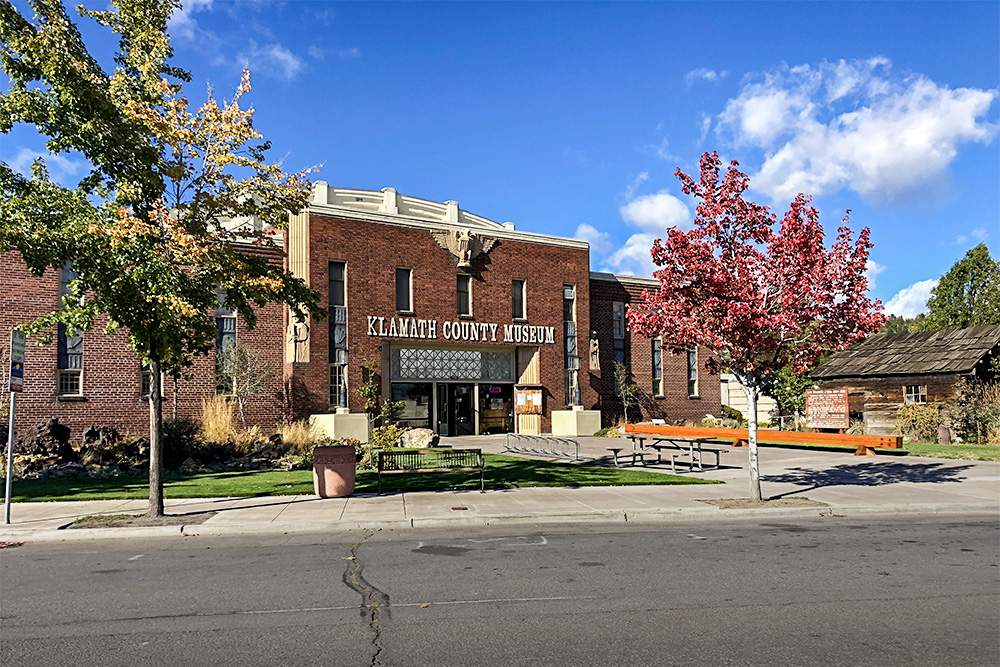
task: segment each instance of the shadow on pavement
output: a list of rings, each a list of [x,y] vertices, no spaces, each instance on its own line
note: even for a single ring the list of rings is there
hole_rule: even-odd
[[[955,483],[963,481],[965,476],[958,474],[972,467],[972,465],[951,465],[938,462],[913,464],[905,463],[870,462],[858,464],[845,464],[822,470],[817,470],[802,468],[791,468],[783,474],[761,476],[762,482],[779,482],[810,486],[806,489],[797,489],[771,497],[773,499],[831,486],[880,486],[904,482],[919,483]]]

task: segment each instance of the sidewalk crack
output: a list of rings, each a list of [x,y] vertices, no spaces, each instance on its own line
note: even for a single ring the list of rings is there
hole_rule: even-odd
[[[378,667],[384,664],[380,659],[380,655],[383,649],[383,625],[390,617],[389,595],[373,586],[363,577],[363,565],[359,558],[358,549],[374,535],[375,531],[367,530],[363,539],[359,542],[352,545],[349,556],[344,558],[349,562],[343,576],[343,583],[361,595],[360,612],[361,618],[366,620],[372,633],[372,650],[371,667]]]

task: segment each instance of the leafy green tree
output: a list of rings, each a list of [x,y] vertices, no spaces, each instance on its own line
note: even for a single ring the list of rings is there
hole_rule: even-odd
[[[798,416],[804,413],[806,400],[806,391],[815,387],[817,383],[809,377],[807,372],[798,373],[792,366],[785,366],[776,373],[770,376],[766,380],[763,391],[774,398],[778,406],[780,415],[794,415],[798,425]]]
[[[79,12],[119,35],[114,72],[107,72],[89,51],[60,1],[30,0],[35,17],[27,19],[8,2],[0,2],[0,63],[10,82],[7,92],[0,95],[0,132],[8,133],[15,124],[32,124],[45,138],[49,152],[79,151],[93,169],[72,190],[53,183],[40,159],[26,178],[0,163],[0,248],[15,248],[35,276],[71,261],[76,277],[61,308],[38,319],[25,328],[49,343],[54,325],[64,322],[70,331],[90,329],[101,314],[107,318],[106,333],[126,330],[129,346],[150,368],[150,474],[149,515],[163,515],[161,373],[180,371],[194,354],[211,352],[216,337],[215,314],[218,290],[225,291],[225,306],[239,314],[249,328],[256,324],[256,308],[279,301],[289,305],[295,318],[324,317],[315,292],[261,255],[242,252],[246,245],[273,247],[273,237],[253,227],[222,223],[258,219],[279,228],[308,201],[309,184],[304,173],[286,174],[280,165],[265,160],[269,145],[252,126],[253,110],[240,108],[240,99],[251,89],[246,72],[233,100],[219,104],[210,93],[205,103],[192,113],[180,87],[189,74],[167,64],[172,53],[165,25],[179,5],[175,0],[113,0],[113,10]]]
[[[918,330],[930,330],[948,328],[963,328],[985,325],[1000,324],[1000,264],[992,259],[986,245],[982,243],[968,251],[964,257],[953,265],[932,291],[927,303],[929,311],[925,322],[920,324]]]

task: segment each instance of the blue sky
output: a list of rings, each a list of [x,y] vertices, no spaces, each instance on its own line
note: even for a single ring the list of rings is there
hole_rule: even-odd
[[[871,292],[897,314],[912,316],[921,310],[932,283],[970,248],[983,241],[1000,260],[1000,2],[975,2],[354,3],[193,0],[170,22],[177,64],[193,72],[188,97],[200,102],[209,83],[220,98],[231,95],[244,65],[251,68],[256,123],[291,170],[321,164],[319,177],[335,186],[371,189],[393,187],[403,194],[439,201],[456,200],[464,209],[523,230],[590,240],[593,269],[650,276],[649,246],[669,225],[690,226],[695,203],[681,193],[674,169],[695,172],[701,152],[716,150],[751,174],[752,196],[781,215],[796,192],[811,193],[828,233],[834,233],[846,209],[852,209],[852,227],[870,226],[874,243],[870,264]],[[0,158],[22,169],[45,147],[28,129],[0,138]],[[54,176],[69,179],[84,173],[78,155],[48,157]],[[111,55],[114,42],[98,28],[84,26],[84,34],[97,52]]]

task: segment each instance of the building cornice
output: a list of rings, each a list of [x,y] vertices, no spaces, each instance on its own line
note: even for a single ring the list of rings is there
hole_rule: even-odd
[[[660,288],[660,283],[658,280],[651,278],[638,277],[629,275],[616,274],[601,272],[590,272],[590,279],[595,280],[609,282],[616,282],[625,285],[633,285],[648,288]]]
[[[380,191],[373,191],[331,188],[325,182],[317,182],[308,209],[308,213],[434,231],[469,229],[485,236],[499,239],[558,246],[589,251],[589,243],[585,241],[536,233],[515,231],[513,223],[498,223],[459,209],[457,202],[447,202],[443,204],[401,195],[390,187]]]

